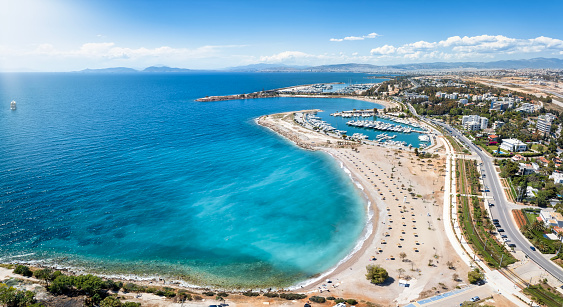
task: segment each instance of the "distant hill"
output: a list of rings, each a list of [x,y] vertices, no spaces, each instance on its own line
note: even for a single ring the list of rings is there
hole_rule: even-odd
[[[115,67],[113,68],[93,69],[85,69],[77,72],[84,73],[136,73],[140,71],[131,68],[123,67]]]
[[[182,68],[176,68],[164,66],[150,66],[141,71],[144,72],[155,73],[153,72],[162,73],[167,73],[188,72],[192,72],[193,70]]]
[[[393,71],[431,70],[452,69],[522,69],[526,68],[537,69],[563,69],[563,59],[551,58],[534,58],[532,59],[510,60],[487,62],[445,62],[423,63],[403,64],[383,66],[379,66],[367,64],[354,64],[356,63],[317,66],[303,69],[307,71],[326,72],[370,72]]]
[[[219,70],[227,72],[345,72],[368,73],[382,73],[395,72],[399,73],[420,70],[444,70],[467,69],[523,69],[527,68],[534,69],[563,69],[563,59],[553,58],[531,58],[533,59],[509,60],[486,62],[445,62],[423,63],[403,64],[380,66],[368,64],[362,64],[354,63],[314,66],[310,67],[304,66],[291,66],[280,64],[272,64],[262,63],[243,66],[231,67]],[[134,69],[125,67],[121,67],[97,69],[86,69],[78,72],[85,73],[164,73],[195,72],[202,71],[182,68],[176,68],[164,66],[150,66],[141,71]]]

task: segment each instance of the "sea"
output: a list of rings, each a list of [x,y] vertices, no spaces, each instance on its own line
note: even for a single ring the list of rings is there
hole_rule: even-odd
[[[386,79],[366,79],[366,74],[324,73],[192,73],[172,74],[0,73],[0,262],[19,262],[63,268],[109,276],[179,280],[186,284],[224,288],[285,288],[301,284],[331,269],[357,248],[367,222],[366,199],[337,162],[325,153],[303,150],[269,130],[257,125],[254,120],[261,115],[304,109],[322,109],[324,118],[334,111],[383,107],[369,102],[337,98],[275,98],[210,102],[195,102],[199,97],[244,93],[303,84],[330,82],[364,83],[381,82]],[[17,110],[10,110],[11,100],[17,101]]]

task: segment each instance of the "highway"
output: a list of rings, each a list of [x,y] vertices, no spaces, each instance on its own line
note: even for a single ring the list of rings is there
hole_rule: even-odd
[[[487,196],[493,199],[488,201],[495,205],[489,208],[492,218],[498,219],[506,234],[512,243],[516,245],[516,249],[523,251],[527,256],[557,279],[563,282],[563,269],[557,265],[546,259],[542,255],[539,251],[532,251],[530,245],[526,239],[521,233],[513,221],[511,215],[511,206],[507,200],[497,174],[494,167],[493,159],[484,152],[477,146],[455,129],[446,124],[433,120],[429,120],[434,124],[441,126],[446,131],[461,142],[465,144],[470,151],[477,154],[483,163],[482,168],[485,175],[484,184],[489,187],[490,191]]]

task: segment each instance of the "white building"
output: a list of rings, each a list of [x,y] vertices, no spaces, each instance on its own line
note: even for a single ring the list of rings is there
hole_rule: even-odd
[[[516,139],[503,139],[499,149],[503,150],[505,152],[517,152],[526,151],[528,146],[524,143]]]
[[[544,135],[548,135],[551,131],[551,127],[552,123],[556,116],[550,113],[546,113],[548,114],[540,115],[538,118],[536,126],[537,130]]]
[[[477,115],[466,115],[462,117],[462,124],[465,130],[472,131],[486,129],[488,125],[488,119],[484,117],[481,117]]]
[[[487,128],[488,124],[488,119],[485,117],[480,117],[480,129],[482,130]]]
[[[548,177],[551,179],[553,179],[555,184],[559,183],[563,183],[563,173],[556,171],[555,171]]]

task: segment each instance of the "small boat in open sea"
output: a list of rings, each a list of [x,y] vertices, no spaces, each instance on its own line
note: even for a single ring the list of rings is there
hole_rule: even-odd
[[[16,110],[17,106],[16,108],[16,103],[13,99],[13,101],[11,101],[10,105],[10,109],[12,110]]]

